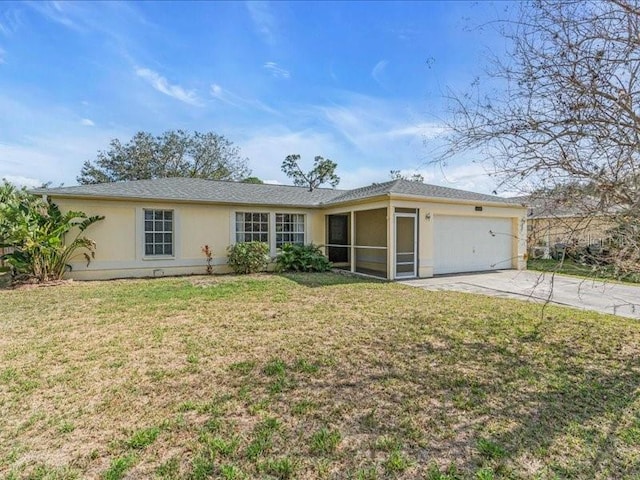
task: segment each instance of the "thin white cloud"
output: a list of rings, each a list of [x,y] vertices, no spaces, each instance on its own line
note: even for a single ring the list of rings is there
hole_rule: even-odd
[[[63,120],[61,124],[65,127],[55,131],[46,132],[41,136],[23,136],[22,143],[0,143],[0,178],[19,177],[29,178],[32,172],[36,172],[39,178],[37,182],[51,181],[55,184],[63,183],[68,184],[74,184],[76,176],[80,173],[84,161],[95,158],[98,151],[108,147],[110,140],[114,138],[128,138],[132,133],[127,132],[94,128],[88,129],[83,127]]]
[[[386,68],[387,67],[389,63],[388,61],[383,59],[378,62],[373,68],[371,72],[372,77],[377,83],[381,84],[382,82],[382,77]]]
[[[49,20],[60,24],[68,28],[79,31],[85,30],[82,26],[73,20],[66,10],[67,4],[55,1],[48,1],[44,2],[30,2],[28,5]]]
[[[421,173],[427,183],[491,194],[496,187],[496,180],[490,176],[487,169],[481,164],[471,162],[442,168],[438,165],[427,165],[414,157],[412,147],[390,138],[373,146],[371,150],[363,153],[355,152],[329,132],[322,133],[312,130],[293,131],[282,125],[275,124],[254,133],[249,137],[238,142],[244,155],[249,157],[254,174],[263,179],[269,179],[269,183],[291,184],[291,180],[282,173],[280,166],[286,155],[296,153],[301,155],[303,169],[312,165],[313,159],[317,154],[338,162],[338,174],[342,180],[337,188],[344,189],[358,188],[376,182],[390,181],[390,170],[399,170],[404,174]],[[360,161],[353,162],[354,158]]]
[[[400,168],[400,174],[410,176],[417,173],[422,175],[426,183],[481,193],[492,194],[497,182],[489,175],[487,170],[480,164],[471,163],[443,168],[434,165],[420,168]],[[375,168],[367,167],[361,167],[351,170],[344,171],[341,175],[341,182],[338,188],[355,188],[376,182],[391,181],[390,170],[398,170],[393,163],[389,163],[388,167],[379,167]]]
[[[447,131],[445,126],[436,122],[425,122],[423,114],[413,112],[405,106],[392,102],[357,94],[350,94],[345,98],[339,98],[340,104],[313,107],[320,113],[320,118],[324,118],[330,128],[354,146],[362,155],[373,155],[379,158],[379,153],[391,148],[402,149],[406,155],[410,153],[411,157],[404,160],[411,161],[425,155],[424,141],[428,139],[436,139]]]
[[[0,175],[3,179],[14,185],[19,187],[36,188],[42,186],[44,182],[42,180],[30,177],[11,175],[6,175],[2,176]]]
[[[98,151],[107,148],[112,138],[129,138],[133,132],[129,129],[116,126],[102,126],[88,127],[81,124],[83,116],[78,116],[74,109],[38,99],[38,100],[10,92],[0,92],[0,110],[12,121],[2,123],[0,143],[0,177],[15,177],[36,178],[38,183],[52,181],[54,185],[62,183],[74,184],[84,162],[95,158]]]
[[[289,71],[280,67],[277,63],[273,62],[266,62],[262,67],[267,70],[273,77],[283,79],[288,79],[292,76]]]
[[[277,25],[276,19],[271,10],[269,3],[265,1],[247,1],[246,6],[257,33],[270,45],[274,45],[276,43]]]
[[[181,86],[176,84],[170,84],[167,79],[156,72],[147,68],[137,68],[135,71],[136,74],[152,86],[156,90],[166,95],[188,104],[197,106],[201,104],[194,90],[187,90]]]
[[[413,125],[408,125],[395,128],[386,132],[386,135],[391,138],[410,137],[420,137],[424,139],[430,139],[439,137],[449,131],[443,124],[428,122],[423,122]]]
[[[211,96],[221,102],[239,108],[247,108],[260,110],[275,115],[280,115],[280,113],[257,99],[251,99],[240,96],[224,88],[218,84],[211,84],[210,91]]]
[[[396,36],[400,40],[404,42],[414,42],[421,32],[413,28],[409,27],[404,27],[397,29],[391,29],[390,32]]]
[[[22,25],[22,15],[20,10],[16,8],[7,8],[2,12],[0,14],[0,34],[8,37],[15,33]]]
[[[280,167],[286,156],[290,154],[300,154],[302,158],[303,168],[311,165],[315,156],[320,155],[337,161],[341,165],[340,160],[348,158],[335,140],[332,135],[309,130],[293,131],[283,125],[273,124],[255,132],[246,138],[237,141],[244,155],[251,159],[251,167],[255,175],[262,179],[270,179],[270,183],[275,182],[286,184],[291,184],[291,180],[281,171]]]
[[[83,118],[81,121],[81,124],[85,126],[95,126],[95,123],[91,120],[87,118]]]
[[[240,97],[224,89],[218,84],[211,84],[210,91],[211,95],[216,99],[226,104],[236,107],[243,107],[246,102]]]

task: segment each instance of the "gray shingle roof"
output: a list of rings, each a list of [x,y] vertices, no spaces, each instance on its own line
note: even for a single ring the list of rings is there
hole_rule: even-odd
[[[33,193],[54,196],[64,196],[130,198],[154,200],[207,202],[216,203],[276,205],[299,206],[316,206],[328,200],[343,192],[339,190],[319,188],[309,192],[307,188],[281,185],[239,183],[228,181],[217,181],[194,178],[160,178],[151,180],[139,180],[34,190]]]
[[[434,185],[413,181],[399,179],[391,181],[372,185],[352,190],[346,191],[342,194],[330,200],[330,203],[335,203],[346,202],[371,197],[388,194],[394,194],[446,199],[485,202],[513,203],[510,199],[467,191]]]
[[[154,200],[237,204],[278,205],[309,207],[325,206],[380,196],[395,194],[468,201],[493,202],[514,204],[510,199],[400,179],[368,186],[352,190],[343,190],[320,188],[310,191],[305,187],[265,184],[253,184],[190,178],[161,178],[159,179],[119,182],[33,190],[31,193],[54,196],[127,198]]]

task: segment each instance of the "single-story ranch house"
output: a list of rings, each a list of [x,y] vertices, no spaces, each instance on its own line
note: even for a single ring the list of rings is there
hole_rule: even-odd
[[[226,273],[226,248],[235,242],[252,241],[268,242],[273,257],[284,243],[311,243],[322,245],[334,266],[355,272],[393,279],[428,277],[439,274],[516,268],[521,270],[526,264],[526,208],[508,199],[404,180],[396,180],[351,190],[317,188],[310,192],[308,188],[281,185],[241,183],[188,178],[155,179],[33,190],[35,194],[48,197],[63,210],[80,210],[90,215],[103,215],[106,219],[93,225],[87,233],[97,244],[96,256],[89,266],[80,258],[72,264],[71,279],[100,279],[204,273],[207,265],[201,248],[207,244],[213,251],[215,272]]]

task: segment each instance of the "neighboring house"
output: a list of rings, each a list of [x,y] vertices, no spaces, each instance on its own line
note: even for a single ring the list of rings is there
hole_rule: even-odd
[[[351,190],[319,189],[278,185],[240,183],[187,178],[167,178],[36,190],[32,193],[48,197],[64,210],[81,210],[90,215],[103,215],[106,219],[92,226],[88,234],[98,244],[95,260],[88,266],[78,257],[69,276],[78,279],[98,279],[204,273],[207,265],[200,249],[206,244],[214,251],[215,272],[227,272],[226,248],[235,242],[260,241],[269,243],[272,256],[284,243],[314,243],[322,246],[336,267],[390,279],[433,276],[439,274],[525,267],[526,237],[526,207],[503,198],[404,180],[396,180]]]
[[[519,199],[529,204],[527,215],[527,243],[529,247],[530,257],[548,257],[551,248],[557,245],[570,245],[585,246],[596,245],[601,246],[609,240],[609,231],[614,225],[609,216],[604,212],[600,212],[595,202],[588,197],[577,200],[565,200],[561,198],[555,198]]]

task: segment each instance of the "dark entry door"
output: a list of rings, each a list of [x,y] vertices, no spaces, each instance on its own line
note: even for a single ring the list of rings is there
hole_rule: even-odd
[[[328,239],[327,243],[330,245],[345,245],[345,247],[330,246],[328,248],[328,256],[330,261],[336,263],[348,262],[348,258],[349,248],[347,247],[348,243],[349,217],[348,215],[330,215],[328,218]]]

